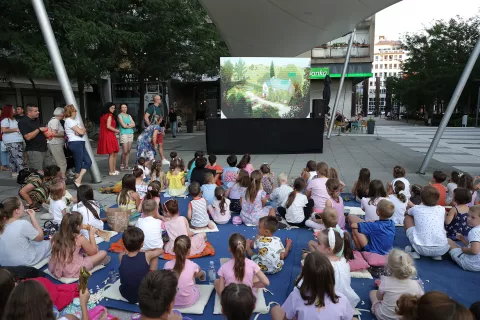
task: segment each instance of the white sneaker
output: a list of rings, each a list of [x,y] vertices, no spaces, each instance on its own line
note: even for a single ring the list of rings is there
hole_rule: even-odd
[[[442,261],[442,256],[436,256],[432,257],[433,260],[438,261]]]
[[[410,255],[412,259],[419,259],[420,257],[420,255],[416,252],[415,252],[411,246],[406,246],[405,249],[406,252]]]
[[[162,161],[162,165],[170,165],[170,162],[168,160],[164,159]]]

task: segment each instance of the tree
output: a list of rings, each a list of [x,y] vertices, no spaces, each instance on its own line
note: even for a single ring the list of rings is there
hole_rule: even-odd
[[[231,82],[232,77],[233,75],[234,67],[232,63],[228,60],[227,60],[223,66],[221,66],[220,70],[220,74],[222,82],[227,83]]]
[[[270,78],[275,77],[275,70],[273,60],[271,61],[270,70]]]
[[[430,26],[419,32],[411,34],[406,34],[402,42],[404,49],[408,51],[408,58],[403,65],[403,77],[395,79],[392,83],[392,93],[397,101],[406,106],[409,111],[418,111],[422,106],[426,109],[429,115],[433,114],[434,106],[437,113],[444,113],[443,108],[448,102],[452,95],[456,85],[476,42],[480,35],[480,16],[477,15],[469,19],[464,19],[457,17],[448,21],[437,20]],[[474,83],[474,79],[480,78],[480,62],[478,60],[457,105],[469,112],[473,109],[476,101],[474,97],[479,85]]]
[[[245,63],[240,57],[238,61],[235,65],[234,69],[234,73],[236,77],[237,80],[244,80],[246,71],[247,71],[245,64]]]

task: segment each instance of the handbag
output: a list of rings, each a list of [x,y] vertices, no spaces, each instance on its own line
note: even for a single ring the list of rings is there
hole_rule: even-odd
[[[132,214],[131,210],[121,209],[123,208],[107,208],[106,212],[107,222],[109,226],[113,231],[118,232],[122,232],[126,230],[128,226],[130,218],[131,213]]]

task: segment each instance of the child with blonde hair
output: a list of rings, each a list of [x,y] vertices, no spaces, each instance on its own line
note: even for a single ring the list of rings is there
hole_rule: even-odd
[[[163,173],[162,166],[162,161],[154,161],[152,166],[151,175],[151,181],[156,181],[160,183],[160,190],[162,191],[166,189],[167,181],[166,175],[164,171]]]
[[[289,195],[294,190],[288,184],[288,178],[287,174],[282,172],[277,177],[278,183],[278,187],[274,189],[270,196],[270,200],[272,207],[277,208],[277,212],[281,214],[282,210],[285,214],[285,208],[287,200]]]
[[[176,157],[170,164],[170,168],[166,176],[168,190],[168,194],[172,197],[184,195],[186,191],[184,170],[185,168],[182,160]]]
[[[245,237],[238,233],[233,233],[229,238],[228,242],[229,246],[229,251],[232,255],[232,259],[222,265],[218,271],[219,279],[216,279],[214,285],[217,293],[220,297],[225,287],[232,283],[242,283],[252,288],[253,295],[257,296],[257,289],[265,287],[270,284],[269,280],[261,270],[257,264],[251,260],[245,257],[247,245]]]
[[[215,182],[215,178],[213,174],[211,172],[207,172],[206,174],[205,172],[205,182],[206,183],[201,186],[202,197],[207,201],[207,205],[211,205],[213,202],[215,198],[214,194],[217,186]]]
[[[64,198],[66,191],[66,186],[64,180],[54,180],[50,185],[49,190],[50,188],[50,210],[49,210],[53,217],[53,220],[59,224],[61,223],[63,217],[67,212],[67,204]]]
[[[174,307],[179,308],[186,308],[195,304],[200,299],[200,291],[195,283],[195,279],[198,278],[205,280],[206,276],[205,271],[202,271],[198,265],[187,258],[190,252],[191,245],[191,241],[189,237],[185,235],[181,235],[175,239],[174,247],[175,259],[165,263],[164,269],[174,271],[178,278],[177,291],[175,298]]]
[[[191,227],[195,229],[200,229],[208,227],[210,229],[214,229],[214,225],[210,219],[208,213],[208,207],[207,202],[201,195],[201,190],[200,186],[198,182],[194,181],[189,186],[189,192],[192,198],[188,206],[187,217],[190,222]]]
[[[139,218],[136,223],[136,227],[140,228],[144,234],[144,240],[143,245],[141,249],[144,251],[156,249],[160,249],[163,255],[163,248],[164,244],[163,241],[162,234],[165,229],[164,221],[162,221],[163,217],[158,215],[158,206],[155,200],[149,199],[143,201],[142,205],[142,209],[143,217]],[[161,217],[162,219],[158,218]]]
[[[372,290],[370,293],[370,298],[372,305],[372,312],[378,320],[386,320],[397,319],[398,315],[396,314],[397,302],[403,294],[408,294],[419,297],[423,295],[424,292],[418,280],[410,279],[417,274],[412,258],[404,251],[397,249],[393,249],[389,254],[387,260],[387,269],[392,276],[382,276],[378,290]]]
[[[306,226],[315,230],[321,231],[327,228],[333,228],[340,232],[342,230],[338,224],[339,219],[337,210],[332,207],[326,207],[322,213],[318,213],[314,215],[308,220],[305,223]]]

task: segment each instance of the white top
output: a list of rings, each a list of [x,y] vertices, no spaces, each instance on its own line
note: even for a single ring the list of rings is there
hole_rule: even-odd
[[[65,119],[65,132],[68,138],[69,143],[70,142],[79,141],[85,141],[83,135],[82,137],[78,136],[72,128],[72,127],[76,126],[80,128],[82,128],[83,127],[78,120],[70,118]]]
[[[53,216],[53,220],[58,223],[60,224],[63,217],[63,215],[62,211],[67,208],[66,203],[63,199],[57,200],[50,200],[50,204],[49,209],[50,212]]]
[[[317,172],[315,171],[309,171],[310,176],[309,177],[307,181],[307,186],[309,182],[317,176]]]
[[[164,243],[163,242],[162,233],[165,229],[162,221],[153,217],[149,216],[144,218],[139,218],[135,226],[139,228],[144,232],[145,237],[144,238],[144,244],[141,250],[149,250],[159,248],[163,248]]]
[[[53,117],[48,123],[48,127],[52,132],[53,134],[53,130],[59,131],[57,132],[63,134],[64,134],[64,129],[59,120],[55,117]],[[51,144],[55,145],[60,144],[64,144],[65,142],[64,138],[54,137],[52,139],[47,141],[48,144]]]
[[[2,140],[4,144],[11,143],[19,142],[23,142],[24,140],[22,134],[19,132],[11,132],[9,133],[3,133],[2,136]],[[16,119],[13,120],[6,118],[1,121],[0,126],[3,127],[1,128],[6,127],[10,129],[14,129],[18,128],[18,123]]]
[[[137,165],[137,168],[139,168],[143,170],[143,179],[149,178],[150,176],[151,171],[148,167],[144,167],[140,165]]]
[[[394,213],[390,220],[393,220],[395,224],[403,224],[404,220],[405,213],[407,208],[408,200],[405,202],[400,201],[397,197],[398,196],[391,194],[393,195],[389,195],[389,200],[394,204],[395,208],[395,209]]]
[[[396,320],[400,318],[395,311],[397,302],[401,295],[406,294],[420,296],[424,293],[418,281],[410,279],[405,279],[401,280],[394,277],[382,276],[380,285],[378,291],[383,294],[383,300],[381,300],[375,310],[376,310],[375,314],[377,319],[388,320]]]
[[[283,184],[278,187],[274,189],[270,196],[270,199],[272,207],[281,207],[285,208],[286,207],[286,203],[288,199],[289,194],[293,191],[292,187],[291,187],[286,184]]]
[[[292,204],[286,210],[286,215],[285,217],[288,223],[300,223],[305,220],[304,209],[305,206],[307,205],[308,201],[307,197],[303,194],[297,192],[295,196],[295,198]]]
[[[208,211],[212,217],[215,222],[221,224],[226,223],[230,220],[231,216],[230,209],[230,203],[231,203],[230,199],[225,199],[224,209],[226,210],[222,213],[220,207],[220,200],[215,199],[212,204],[208,206]]]
[[[410,191],[410,183],[406,178],[402,177],[401,178],[393,179],[392,182],[392,188],[394,188],[394,185],[397,180],[402,181],[405,185],[405,189],[404,191],[407,198],[408,200],[411,196]]]
[[[37,255],[36,250],[42,242],[35,242],[34,239],[38,236],[39,232],[29,221],[23,220],[17,220],[6,225],[4,231],[0,236],[0,265],[5,266],[27,266],[35,264],[42,260],[44,257]]]
[[[368,222],[375,221],[379,220],[379,216],[376,214],[377,206],[380,201],[385,199],[388,200],[388,199],[384,197],[380,197],[375,201],[374,200],[373,204],[369,204],[371,198],[362,198],[361,201],[361,209],[365,211],[365,221]]]
[[[352,288],[351,283],[350,266],[343,256],[340,261],[331,261],[332,265],[334,269],[335,283],[335,292],[341,293],[341,294],[345,295],[348,300],[354,309],[361,299],[359,297]]]
[[[453,201],[454,191],[457,187],[457,184],[452,182],[449,182],[447,185],[447,192],[446,201],[447,205],[451,203]]]
[[[83,218],[83,224],[86,224],[91,225],[98,229],[103,230],[104,228],[104,222],[96,218],[95,217],[91,211],[82,203],[84,202],[79,202],[72,207],[71,212],[75,211],[81,213],[81,214]],[[96,201],[92,200],[94,201],[90,201],[98,216],[100,216],[100,204]],[[89,234],[88,230],[83,230],[82,228],[81,233],[85,238],[89,239]]]
[[[480,242],[480,225],[471,229],[468,234],[468,238],[469,246],[467,247],[471,247],[472,242]],[[475,266],[480,266],[480,253],[476,255],[467,254],[463,254],[463,259],[469,261],[470,265]]]
[[[431,207],[420,204],[422,205],[417,205],[408,210],[408,214],[414,217],[415,226],[413,227],[413,235],[414,243],[419,246],[434,247],[439,247],[446,246],[448,243],[444,226],[445,212],[445,208],[439,205]]]

